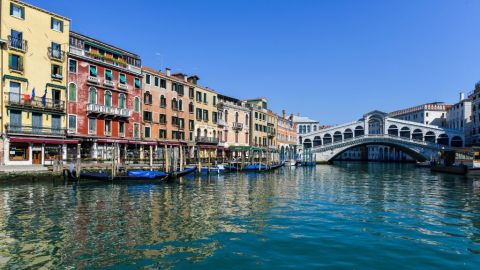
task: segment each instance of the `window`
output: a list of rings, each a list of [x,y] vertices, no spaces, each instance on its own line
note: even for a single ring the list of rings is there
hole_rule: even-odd
[[[189,98],[192,99],[194,98],[194,88],[192,87],[190,88],[189,89]]]
[[[62,59],[61,49],[61,45],[57,43],[53,42],[52,41],[51,46],[50,56],[55,59]]]
[[[218,116],[217,112],[212,112],[212,119],[213,123],[217,123]]]
[[[194,129],[194,121],[193,120],[189,120],[189,129],[192,130]]]
[[[178,85],[177,88],[177,92],[179,96],[183,96],[184,94],[184,86],[182,85]]]
[[[148,111],[144,111],[143,114],[143,120],[146,121],[152,122],[150,121],[154,120],[152,118],[152,112]]]
[[[96,132],[96,118],[89,118],[88,122],[89,134],[95,134]]]
[[[167,131],[163,129],[159,129],[159,138],[164,139],[166,139],[167,135]]]
[[[107,136],[111,135],[111,120],[105,120],[104,132]]]
[[[9,159],[12,161],[22,161],[29,160],[29,144],[27,143],[16,143],[14,142],[9,144]]]
[[[134,84],[135,88],[141,88],[140,78],[139,80],[139,78],[135,78],[134,80]]]
[[[77,129],[77,116],[75,115],[69,115],[68,118],[68,129],[69,133],[76,133]]]
[[[166,106],[166,98],[162,95],[161,94],[160,101],[160,107],[165,108]]]
[[[196,101],[198,102],[202,102],[202,93],[197,91],[196,94]]]
[[[122,138],[125,134],[125,122],[119,122],[119,133]]]
[[[122,94],[118,95],[118,107],[121,109],[125,109],[125,94]]]
[[[68,97],[69,101],[74,102],[76,102],[77,96],[76,85],[74,83],[70,83],[69,85],[68,92]]]
[[[202,109],[198,108],[196,110],[196,119],[198,120],[202,120]]]
[[[160,87],[166,89],[166,80],[165,79],[161,79],[160,82]]]
[[[63,21],[57,19],[52,17],[51,20],[51,29],[56,31],[63,32]]]
[[[149,92],[145,92],[144,95],[144,104],[148,105],[152,104],[152,96]]]
[[[150,74],[146,74],[146,84],[151,84],[150,80],[151,82],[151,75]]]
[[[124,73],[120,73],[119,78],[119,79],[120,84],[124,84],[128,83],[126,81],[126,75]]]
[[[217,97],[215,96],[213,96],[213,105],[216,105],[217,101]]]
[[[52,64],[51,77],[54,79],[61,79],[63,78],[62,71],[62,66],[56,64]]]
[[[15,54],[10,54],[9,57],[9,68],[15,71],[23,71],[23,57]]]
[[[154,79],[154,84],[157,88],[159,85],[159,77],[155,76]]]
[[[95,88],[93,87],[92,86],[89,90],[89,104],[96,104],[97,102],[97,92]]]
[[[78,72],[77,71],[77,61],[72,59],[70,59],[69,62],[69,72],[74,73]]]
[[[179,111],[183,111],[183,102],[184,101],[180,100],[178,102],[178,109]]]
[[[178,104],[176,98],[173,98],[171,104],[171,106],[172,110],[177,111],[178,109]]]
[[[203,119],[204,121],[208,121],[209,119],[209,117],[208,110],[203,110]]]
[[[13,3],[10,3],[10,15],[18,18],[23,19],[25,18],[25,12],[24,7],[18,5]]]
[[[203,96],[203,102],[206,104],[208,104],[207,93],[204,93]]]
[[[96,77],[97,77],[97,67],[92,65],[90,65],[89,70],[89,76]]]
[[[140,137],[140,127],[138,123],[134,123],[134,138],[139,139]]]
[[[149,127],[145,127],[144,130],[144,137],[146,138],[150,138],[151,136],[151,128]]]
[[[11,32],[10,41],[9,45],[14,48],[21,50],[25,50],[26,48],[25,44],[23,40],[23,33],[12,29]]]
[[[159,114],[159,123],[162,124],[166,124],[166,115],[164,114]]]
[[[189,105],[189,113],[194,113],[194,106],[193,102],[190,102]]]
[[[104,103],[105,107],[111,107],[112,105],[112,93],[110,91],[106,91],[105,94],[104,99]]]
[[[112,71],[107,69],[106,71],[105,69],[105,80],[110,81],[114,80],[113,79],[113,75]]]
[[[136,112],[140,112],[140,99],[137,97],[135,97],[134,100],[134,111]]]

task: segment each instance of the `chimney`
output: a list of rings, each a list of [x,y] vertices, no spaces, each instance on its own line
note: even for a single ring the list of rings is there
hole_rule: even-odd
[[[460,92],[460,101],[464,100],[465,98],[464,92]]]
[[[184,74],[184,76],[183,77],[185,82],[188,82],[188,76]]]
[[[293,113],[289,115],[291,116],[289,117],[290,121],[293,121],[294,115]]]
[[[170,68],[166,68],[166,74],[167,76],[171,76],[171,69]]]
[[[286,111],[284,110],[282,110],[282,115],[283,119],[286,119]]]

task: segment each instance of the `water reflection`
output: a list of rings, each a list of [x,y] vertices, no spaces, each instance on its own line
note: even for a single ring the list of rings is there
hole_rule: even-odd
[[[372,163],[339,163],[334,166],[320,166],[313,168],[283,169],[277,172],[258,174],[230,174],[198,178],[188,177],[172,184],[152,185],[116,185],[96,183],[65,184],[60,181],[50,183],[4,184],[0,185],[0,267],[13,268],[54,268],[58,267],[93,268],[132,266],[138,267],[185,268],[200,266],[207,268],[218,266],[268,268],[289,265],[300,267],[340,267],[360,265],[367,267],[374,261],[385,258],[391,263],[370,265],[374,268],[402,267],[413,256],[416,267],[455,266],[470,267],[480,262],[480,196],[471,179],[431,173],[408,165]]]

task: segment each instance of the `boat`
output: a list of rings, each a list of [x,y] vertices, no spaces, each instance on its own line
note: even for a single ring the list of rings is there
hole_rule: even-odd
[[[451,174],[466,175],[468,172],[468,166],[463,163],[463,160],[459,160],[457,157],[461,152],[457,150],[453,149],[454,150],[442,150],[440,153],[440,159],[438,160],[432,161],[431,166],[431,171],[434,172],[447,173]]]
[[[197,168],[196,166],[192,167],[188,167],[181,171],[179,170],[171,174],[173,175],[170,176],[174,177],[178,177],[176,178],[180,177],[185,176],[187,175],[195,172]]]
[[[76,175],[76,171],[64,170],[64,172],[67,176],[69,180],[73,181],[77,181],[81,179],[84,180],[93,180],[107,182],[135,182],[139,183],[150,182],[162,182],[167,180],[173,175],[166,173],[161,174],[153,172],[149,173],[146,171],[141,172],[139,171],[130,175],[114,176],[113,178],[110,174],[99,172],[82,172],[78,178]]]
[[[270,166],[269,169],[270,170],[274,170],[284,166],[285,164],[285,162],[281,162],[281,163],[274,165]]]
[[[248,164],[243,167],[242,171],[265,171],[269,170],[269,166],[259,163],[261,164]]]
[[[207,174],[218,174],[223,173],[227,170],[226,169],[224,165],[215,165],[217,166],[209,167],[203,167],[200,169],[200,173]]]
[[[435,164],[431,166],[431,171],[434,172],[448,173],[451,174],[465,175],[469,172],[468,167],[465,165],[447,165]]]
[[[431,166],[431,162],[429,161],[426,161],[422,162],[416,162],[415,167],[422,168],[430,168]]]

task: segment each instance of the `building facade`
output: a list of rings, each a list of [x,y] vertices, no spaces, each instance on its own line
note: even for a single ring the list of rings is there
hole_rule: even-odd
[[[66,140],[66,108],[67,86],[66,72],[67,68],[65,51],[68,51],[70,22],[68,18],[47,11],[23,2],[14,0],[1,0],[0,16],[1,22],[0,31],[2,60],[1,69],[1,97],[2,103],[0,132],[2,136],[0,160],[2,164],[11,165],[50,164],[56,160],[65,158],[66,144],[71,143],[76,144],[75,141]]]
[[[260,98],[256,99],[251,99],[245,101],[247,105],[250,110],[250,137],[249,141],[251,146],[258,147],[268,147],[269,143],[268,132],[267,120],[268,116],[267,101],[265,98]]]
[[[475,84],[475,86],[474,90],[469,93],[468,97],[471,101],[471,116],[470,141],[473,146],[480,146],[480,82],[479,82]]]
[[[243,102],[238,99],[218,94],[218,136],[220,141],[220,145],[227,149],[234,149],[238,147],[244,147],[249,146],[250,126],[250,111]]]
[[[137,55],[78,33],[70,32],[70,47],[68,58],[68,137],[79,139],[81,149],[81,158],[107,160],[111,159],[114,149],[119,152],[114,156],[124,159],[138,157],[143,149],[141,125],[141,105],[142,85],[141,60]],[[71,158],[76,157],[77,149],[72,146],[68,151]]]
[[[435,125],[439,127],[446,127],[446,118],[447,110],[452,106],[441,102],[435,102],[399,110],[389,113],[389,116],[394,118],[421,123],[429,125]]]
[[[469,98],[465,98],[464,94],[460,92],[460,98],[459,102],[455,103],[447,110],[446,121],[446,127],[453,129],[459,129],[463,131],[465,136],[465,145],[469,146],[473,143],[471,142],[472,120],[472,100]]]
[[[290,160],[295,159],[295,154],[297,150],[297,128],[293,120],[293,113],[288,118],[284,109],[281,116],[277,115],[278,122],[277,127],[277,142],[278,148],[280,155],[281,160]]]

